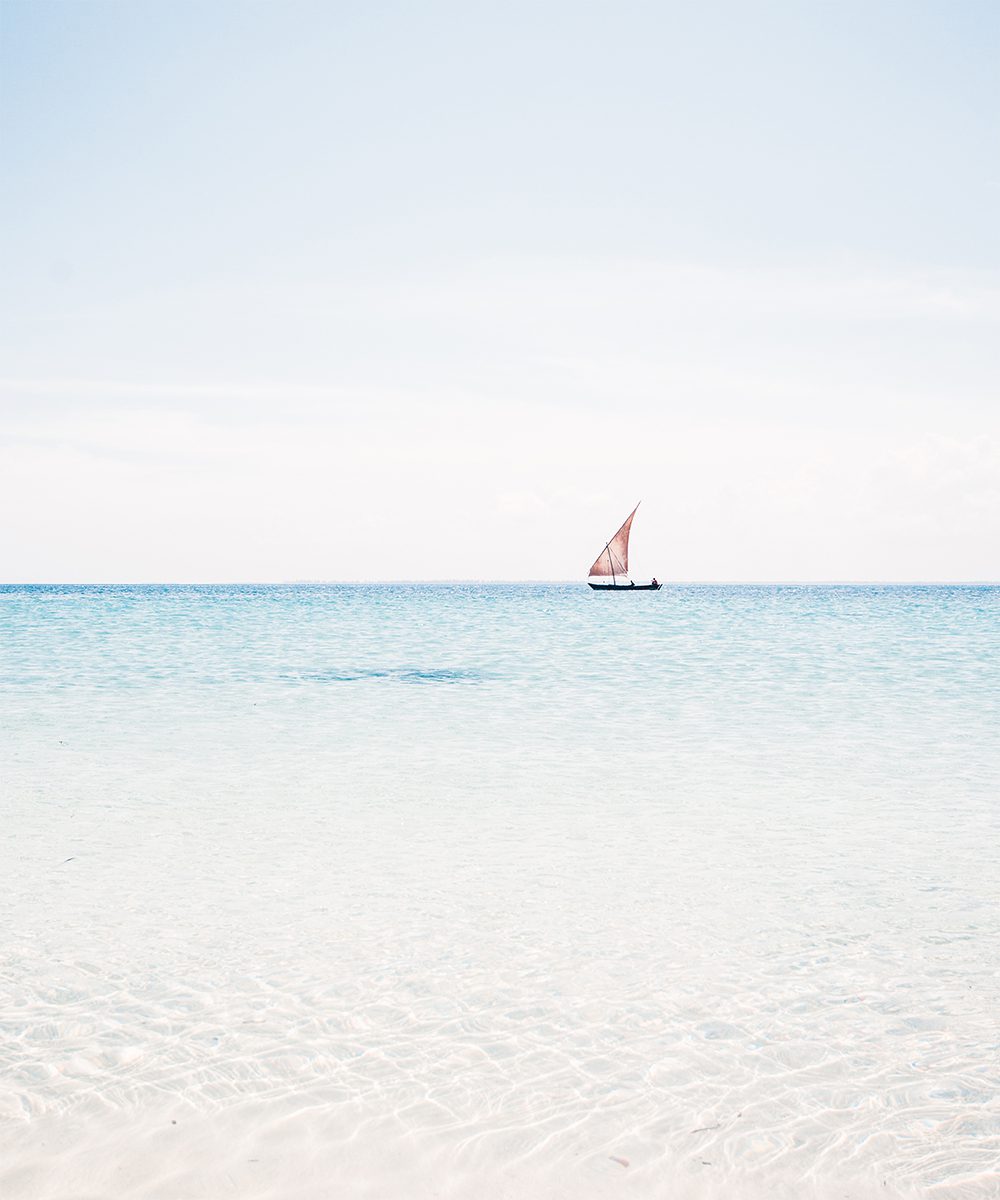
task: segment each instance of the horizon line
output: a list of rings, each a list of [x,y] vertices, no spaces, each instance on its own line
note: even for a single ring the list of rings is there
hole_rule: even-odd
[[[0,588],[89,587],[183,587],[200,588],[223,587],[311,587],[354,586],[454,586],[458,585],[553,586],[587,586],[587,580],[570,579],[465,578],[455,577],[428,579],[389,578],[356,579],[218,580],[20,580],[0,581]],[[677,579],[661,582],[663,588],[676,587],[752,587],[756,586],[895,587],[903,586],[920,587],[1000,587],[1000,579],[771,579]]]

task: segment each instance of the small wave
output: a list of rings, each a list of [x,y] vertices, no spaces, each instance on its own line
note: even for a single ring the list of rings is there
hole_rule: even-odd
[[[353,671],[339,669],[283,673],[280,678],[288,682],[299,683],[341,683],[383,679],[410,684],[459,683],[475,683],[483,679],[483,673],[473,670],[450,668],[399,668],[395,669],[368,669]]]
[[[434,669],[430,670],[407,670],[398,672],[397,676],[401,681],[409,683],[460,683],[475,682],[482,678],[480,673],[475,671],[459,669]]]

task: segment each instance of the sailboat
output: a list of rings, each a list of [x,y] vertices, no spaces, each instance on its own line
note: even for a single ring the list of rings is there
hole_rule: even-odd
[[[636,584],[628,578],[628,546],[631,525],[639,504],[637,504],[618,531],[606,545],[589,570],[589,586],[595,590],[609,590],[631,591],[659,590],[662,586],[654,577],[650,583]],[[594,577],[611,578],[611,582],[593,582]]]

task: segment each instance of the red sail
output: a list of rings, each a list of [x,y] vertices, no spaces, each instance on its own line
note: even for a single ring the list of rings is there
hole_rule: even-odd
[[[589,572],[589,576],[628,576],[628,547],[630,527],[638,506],[637,505],[591,567]]]

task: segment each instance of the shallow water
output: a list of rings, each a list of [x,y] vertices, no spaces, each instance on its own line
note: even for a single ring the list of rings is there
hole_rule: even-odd
[[[1000,1193],[1000,805],[1000,589],[984,587],[666,587],[658,594],[604,596],[573,586],[0,588],[0,1195],[7,1197],[608,1197],[992,1197]]]

